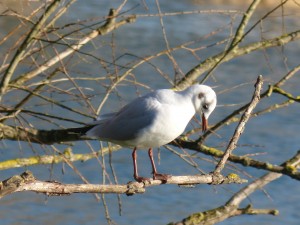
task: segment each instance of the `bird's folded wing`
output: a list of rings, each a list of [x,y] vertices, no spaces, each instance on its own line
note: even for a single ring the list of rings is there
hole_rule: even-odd
[[[103,115],[99,118],[103,118],[100,120],[94,122],[98,124],[92,129],[88,132],[88,136],[89,135],[101,138],[108,140],[128,140],[135,139],[138,135],[141,130],[147,127],[152,124],[155,119],[156,113],[159,107],[160,103],[155,98],[147,97],[148,98],[143,97],[135,100],[124,107],[120,111],[116,113],[112,113]]]

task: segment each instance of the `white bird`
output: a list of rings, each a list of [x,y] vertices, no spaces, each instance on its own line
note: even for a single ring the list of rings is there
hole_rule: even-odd
[[[137,98],[122,108],[118,112],[103,115],[99,117],[97,121],[88,129],[84,129],[85,136],[102,140],[133,148],[132,154],[134,169],[134,179],[139,182],[142,182],[150,179],[138,176],[136,149],[148,148],[148,152],[151,162],[152,167],[153,179],[157,179],[166,182],[169,175],[157,173],[152,152],[152,148],[161,146],[169,143],[183,133],[188,123],[196,113],[202,113],[202,127],[203,133],[207,128],[207,119],[215,108],[217,100],[215,92],[209,86],[196,84],[191,86],[183,91],[174,91],[170,89],[160,89]]]

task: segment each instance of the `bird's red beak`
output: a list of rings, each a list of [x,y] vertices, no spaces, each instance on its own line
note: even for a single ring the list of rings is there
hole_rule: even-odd
[[[203,113],[202,116],[202,132],[205,132],[207,130],[208,122]]]

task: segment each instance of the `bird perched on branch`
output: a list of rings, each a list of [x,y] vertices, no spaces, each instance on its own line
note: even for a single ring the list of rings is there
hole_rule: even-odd
[[[84,136],[114,143],[127,147],[133,147],[132,155],[134,170],[134,179],[139,182],[142,182],[149,179],[138,175],[136,150],[147,148],[152,167],[153,179],[157,179],[166,182],[170,175],[157,173],[153,157],[152,148],[158,147],[169,143],[183,133],[188,123],[196,113],[200,113],[202,117],[202,127],[203,133],[207,128],[207,122],[208,118],[216,106],[217,101],[215,92],[209,86],[196,84],[182,91],[174,91],[170,89],[160,89],[137,98],[122,108],[118,112],[103,115],[99,117],[97,121],[89,127],[81,128],[73,128],[69,130],[73,132],[81,132]]]

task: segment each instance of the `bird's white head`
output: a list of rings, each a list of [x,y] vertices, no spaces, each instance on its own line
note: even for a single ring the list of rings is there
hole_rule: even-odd
[[[192,98],[192,99],[196,112],[202,115],[202,128],[203,132],[207,130],[208,122],[207,122],[210,115],[212,113],[216,106],[217,100],[216,94],[212,88],[208,86],[204,85],[196,84],[197,85],[193,85],[186,90],[191,93],[193,97]]]

